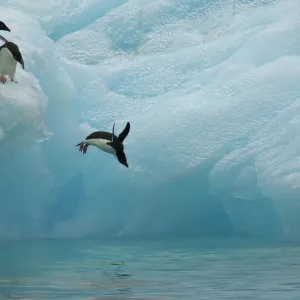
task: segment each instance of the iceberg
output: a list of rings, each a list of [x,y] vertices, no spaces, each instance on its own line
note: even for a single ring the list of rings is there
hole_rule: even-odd
[[[18,67],[16,77],[18,84],[8,83],[0,86],[0,188],[1,192],[0,235],[1,239],[106,237],[111,236],[171,236],[238,235],[300,240],[300,206],[298,198],[300,173],[298,125],[300,121],[299,112],[300,45],[298,37],[300,32],[299,0],[261,1],[182,1],[108,0],[72,1],[60,0],[43,4],[39,1],[3,0],[0,6],[2,19],[13,31],[1,34],[18,44],[25,62],[25,71]],[[116,121],[116,132],[120,132],[129,120],[132,128],[124,143],[129,169],[119,164],[115,158],[90,147],[84,156],[74,146],[95,129],[111,131],[112,125]]]

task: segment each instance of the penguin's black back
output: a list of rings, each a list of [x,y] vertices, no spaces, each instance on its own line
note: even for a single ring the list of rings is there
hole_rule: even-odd
[[[103,131],[96,131],[92,133],[86,137],[86,140],[93,139],[103,139],[111,141],[112,139],[112,133]],[[118,139],[118,137],[114,135],[114,139]]]
[[[112,140],[112,133],[104,131],[96,131],[90,134],[90,135],[86,137],[86,140],[93,139],[102,139],[107,140],[111,142]],[[115,135],[114,134],[113,144],[115,149],[124,149],[124,147],[122,141]]]

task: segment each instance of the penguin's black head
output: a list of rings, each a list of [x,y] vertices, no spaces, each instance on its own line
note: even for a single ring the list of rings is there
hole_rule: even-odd
[[[0,30],[6,31],[10,31],[8,32],[12,31],[8,28],[4,22],[0,21]]]
[[[5,45],[6,48],[9,49],[15,60],[20,63],[23,69],[25,68],[23,59],[19,49],[17,45],[12,42],[7,42]]]
[[[116,155],[118,159],[119,162],[128,168],[129,167],[127,161],[126,155],[125,155],[124,151],[116,151]]]

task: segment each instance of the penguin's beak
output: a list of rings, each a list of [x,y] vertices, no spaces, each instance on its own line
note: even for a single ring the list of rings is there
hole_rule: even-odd
[[[120,163],[122,164],[128,168],[129,167],[127,162],[125,161]]]
[[[122,151],[117,151],[116,154],[115,154],[119,162],[128,168],[129,167],[128,165],[126,156],[124,152]]]

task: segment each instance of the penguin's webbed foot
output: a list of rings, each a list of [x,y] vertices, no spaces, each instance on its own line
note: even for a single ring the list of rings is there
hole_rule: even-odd
[[[82,152],[84,144],[82,143],[80,143],[79,151]]]
[[[87,149],[89,145],[88,144],[84,144],[84,142],[82,142],[76,146],[79,146],[79,151],[83,153],[84,154],[86,154]]]
[[[6,79],[4,76],[0,76],[0,83],[1,81],[4,85],[5,84],[7,80]]]
[[[86,154],[88,146],[90,145],[86,144],[85,144],[83,148],[83,154]]]

